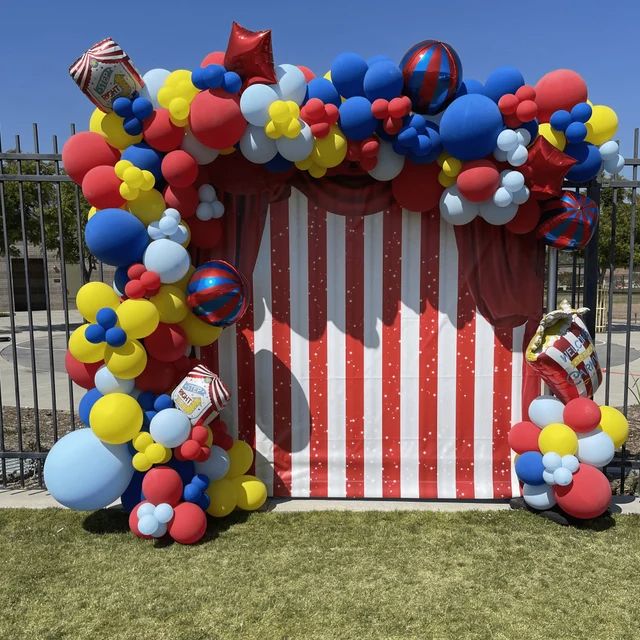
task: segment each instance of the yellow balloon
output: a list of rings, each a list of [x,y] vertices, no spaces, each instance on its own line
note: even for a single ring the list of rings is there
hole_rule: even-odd
[[[314,162],[322,167],[329,168],[337,166],[343,161],[347,153],[347,139],[338,127],[332,126],[328,135],[315,141],[312,157]]]
[[[166,204],[163,197],[162,193],[155,189],[147,191],[140,191],[137,197],[133,200],[128,201],[128,210],[135,215],[143,224],[148,225],[160,219],[166,208]]]
[[[189,310],[184,318],[179,324],[185,332],[190,343],[194,346],[207,346],[216,341],[222,332],[222,328],[210,325],[200,320]]]
[[[89,342],[85,336],[85,331],[89,324],[85,324],[74,330],[69,339],[68,348],[72,356],[77,360],[84,363],[93,363],[98,362],[105,357],[105,343],[103,342],[96,344]]]
[[[133,339],[128,339],[126,343],[120,347],[114,347],[106,346],[104,350],[104,359],[107,367],[114,376],[125,379],[133,379],[140,375],[146,366],[147,362],[147,354],[141,343]]]
[[[149,446],[154,442],[152,437],[149,432],[140,432],[132,441],[132,446],[139,452],[144,452],[148,446]]]
[[[195,271],[195,267],[190,264],[189,269],[183,278],[176,282],[171,285],[176,287],[182,291],[186,291],[188,283],[192,276]]]
[[[267,492],[266,485],[260,480],[254,476],[246,475],[241,475],[231,480],[236,490],[237,507],[246,511],[253,511],[259,509],[265,503],[267,496]]]
[[[131,440],[139,433],[143,423],[143,416],[142,409],[137,400],[127,394],[115,392],[106,395],[98,399],[91,408],[89,419],[90,426],[97,437],[104,442],[111,444],[122,444]]]
[[[210,497],[210,504],[206,512],[215,517],[224,517],[230,514],[236,508],[237,500],[237,494],[235,485],[229,480],[225,479],[221,479],[211,483],[205,492]]]
[[[146,454],[142,452],[138,452],[133,456],[132,461],[132,465],[137,471],[141,472],[145,472],[151,468],[152,464]]]
[[[128,299],[121,303],[117,310],[118,319],[120,327],[126,332],[128,338],[143,338],[154,332],[158,325],[159,321],[159,315],[158,310],[154,304],[150,301],[145,299]]]
[[[561,151],[566,147],[566,138],[564,133],[553,129],[549,123],[539,123],[538,134],[545,138],[548,142]]]
[[[627,440],[629,432],[629,425],[627,419],[621,411],[609,406],[601,406],[601,419],[600,426],[612,439],[616,448],[622,446]]]
[[[576,434],[569,426],[559,423],[552,423],[542,429],[538,438],[538,444],[540,451],[544,454],[551,452],[555,452],[562,456],[565,455],[575,455],[578,448],[578,439]]]
[[[247,473],[252,463],[254,455],[251,446],[242,440],[235,440],[232,447],[227,451],[230,461],[229,469],[225,477],[230,479]]]
[[[592,108],[592,114],[589,120],[585,124],[587,131],[586,141],[598,146],[611,139],[615,136],[618,126],[618,117],[615,111],[611,107],[604,105],[594,105]]]
[[[152,296],[149,300],[156,308],[158,312],[160,322],[171,324],[181,322],[186,316],[189,310],[186,304],[185,295],[181,289],[174,285],[162,285],[156,295]]]
[[[91,219],[96,212],[97,212],[97,208],[92,206],[89,210],[87,214],[87,220]]]
[[[149,460],[154,464],[159,464],[165,461],[167,453],[167,448],[160,444],[154,442],[146,448],[145,453]],[[168,454],[171,454],[170,450]]]
[[[451,186],[456,183],[456,177],[451,177],[445,174],[444,171],[440,171],[438,176],[438,180],[441,185],[446,188]]]
[[[78,291],[76,295],[76,305],[82,316],[90,322],[95,323],[96,319],[96,314],[101,308],[107,307],[116,310],[120,303],[120,299],[111,286],[101,282],[90,282],[83,285]]]
[[[442,168],[443,171],[447,177],[453,177],[457,176],[461,172],[462,164],[460,160],[454,157],[449,157],[443,161]]]
[[[142,140],[142,134],[136,136],[132,136],[126,133],[123,126],[123,120],[114,112],[105,113],[96,108],[92,114],[89,125],[90,130],[104,136],[109,144],[118,149],[123,150],[131,145],[136,144]]]

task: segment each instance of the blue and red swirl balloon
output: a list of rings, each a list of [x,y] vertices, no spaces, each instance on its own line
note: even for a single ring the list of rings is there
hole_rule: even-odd
[[[549,245],[558,249],[571,251],[583,248],[587,245],[594,233],[598,218],[598,206],[591,198],[569,191],[564,191],[561,197],[550,200],[543,204],[543,218],[536,232],[537,237]]]
[[[194,314],[201,320],[211,325],[223,327],[228,326],[238,321],[244,314],[248,305],[248,286],[244,277],[230,264],[221,260],[213,260],[203,264],[196,269],[189,281],[187,288],[187,303]]]
[[[460,59],[455,51],[449,44],[434,40],[425,40],[415,45],[405,53],[400,64],[404,82],[404,94],[410,98],[415,112],[425,114],[435,114],[443,110],[453,99],[460,87],[462,80],[462,67]]]

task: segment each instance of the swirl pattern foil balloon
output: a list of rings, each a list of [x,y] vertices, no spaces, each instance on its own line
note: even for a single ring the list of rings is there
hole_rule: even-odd
[[[583,248],[587,245],[594,233],[598,217],[598,206],[591,198],[565,190],[560,198],[556,198],[545,203],[543,213],[543,219],[537,230],[537,237],[544,240],[546,244],[559,249],[571,251]]]

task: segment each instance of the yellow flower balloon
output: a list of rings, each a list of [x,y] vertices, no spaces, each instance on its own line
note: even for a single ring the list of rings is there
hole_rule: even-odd
[[[85,332],[90,324],[85,324],[74,330],[69,339],[68,348],[72,356],[77,360],[84,363],[93,363],[98,362],[104,358],[105,352],[105,343],[94,344],[88,341],[85,336]]]
[[[153,333],[158,326],[159,320],[159,313],[157,308],[151,301],[144,299],[128,299],[120,304],[116,311],[120,327],[126,332],[128,338],[143,338]]]
[[[76,306],[84,318],[92,323],[96,322],[96,314],[102,308],[108,307],[115,310],[120,304],[120,299],[111,286],[101,282],[90,282],[83,285],[78,291],[76,295]]]
[[[126,343],[120,347],[114,347],[108,346],[104,347],[104,358],[106,366],[114,376],[125,379],[133,379],[140,375],[145,368],[147,363],[147,355],[145,350],[137,340],[128,339]]]
[[[110,145],[118,149],[123,150],[132,145],[136,144],[142,140],[142,134],[134,136],[129,135],[124,129],[123,124],[124,121],[114,112],[105,113],[98,109],[95,109],[90,118],[89,127],[90,131],[97,133],[105,137]]]

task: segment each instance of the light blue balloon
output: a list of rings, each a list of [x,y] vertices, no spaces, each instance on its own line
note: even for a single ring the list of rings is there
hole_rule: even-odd
[[[44,478],[47,489],[58,502],[69,508],[77,510],[93,510],[105,507],[119,498],[131,481],[134,471],[131,461],[131,456],[127,445],[113,445],[102,443],[90,428],[82,428],[67,434],[54,444],[46,459],[44,467]]]
[[[552,508],[556,503],[555,495],[552,487],[546,484],[538,485],[533,485],[525,484],[523,487],[523,497],[526,503],[532,508],[538,510],[544,510]]]
[[[538,427],[542,428],[552,423],[563,423],[563,418],[564,404],[552,395],[541,395],[533,400],[529,406],[528,411],[530,420],[535,423]]]
[[[209,458],[202,462],[195,462],[195,470],[197,474],[203,474],[208,477],[210,482],[223,478],[228,472],[230,464],[230,460],[226,451],[221,447],[214,445],[211,449]]]
[[[549,485],[554,485],[555,483],[553,472],[552,472],[545,470],[542,475],[544,482]]]
[[[186,249],[179,244],[165,238],[152,241],[145,251],[143,259],[144,264],[147,270],[154,271],[159,275],[162,283],[167,284],[175,283],[183,277],[188,271],[191,263],[189,254]]]
[[[160,524],[154,515],[147,514],[138,519],[138,529],[142,535],[154,535]]]
[[[553,472],[553,476],[555,484],[562,486],[568,486],[572,481],[572,474],[570,470],[564,467],[560,467]]]
[[[502,186],[510,192],[513,193],[520,191],[524,186],[525,183],[523,174],[518,171],[505,171],[502,176]]]
[[[562,458],[562,467],[568,469],[571,473],[575,473],[578,469],[580,464],[578,458],[573,455],[564,455]]]
[[[140,93],[141,96],[149,99],[155,108],[161,107],[157,99],[157,94],[162,87],[166,79],[170,75],[170,71],[160,68],[156,68],[148,71],[142,76],[145,85]]]
[[[151,420],[150,425],[150,433],[155,441],[169,448],[177,447],[187,439],[190,433],[191,425],[189,418],[179,409],[171,408],[160,410]]]
[[[619,146],[617,142],[613,140],[610,140],[601,145],[599,148],[602,159],[605,160],[608,158],[617,158],[619,151]]]
[[[561,467],[562,465],[562,457],[558,453],[554,452],[549,452],[543,455],[542,462],[546,470],[552,472]]]
[[[167,524],[163,523],[158,523],[158,527],[157,528],[152,535],[153,535],[154,538],[159,538],[165,535],[167,531]]]
[[[167,503],[161,503],[155,507],[153,514],[159,523],[165,524],[169,522],[172,518],[174,513],[173,508]]]
[[[153,515],[155,508],[152,503],[146,502],[141,505],[138,509],[137,513],[138,519],[146,515]]]
[[[578,434],[578,449],[577,456],[580,462],[592,465],[596,467],[602,467],[608,464],[614,458],[615,449],[613,441],[608,434],[599,427],[590,432]]]
[[[269,118],[268,111],[270,105],[275,101],[280,99],[278,94],[271,85],[260,84],[254,84],[243,91],[240,98],[240,109],[245,119],[252,125],[264,127]]]
[[[118,378],[112,374],[106,366],[102,366],[96,373],[94,377],[95,387],[104,395],[117,392],[119,393],[130,394],[134,391],[135,379],[124,379]]]

